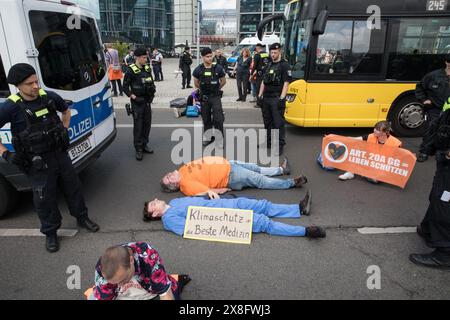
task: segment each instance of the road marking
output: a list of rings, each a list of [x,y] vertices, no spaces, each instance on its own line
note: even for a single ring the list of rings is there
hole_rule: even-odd
[[[202,128],[203,126],[201,123],[199,124],[152,124],[151,128]],[[231,128],[264,128],[264,124],[224,124],[224,127]],[[133,124],[117,124],[116,127],[119,128],[133,128]]]
[[[45,235],[41,233],[39,229],[0,229],[0,237],[44,237]],[[58,236],[63,237],[74,237],[78,232],[78,230],[74,229],[59,229],[57,232]]]
[[[362,234],[392,234],[411,233],[415,233],[416,231],[416,227],[391,227],[385,228],[367,227],[363,227],[365,228],[361,228],[357,229],[358,232]]]

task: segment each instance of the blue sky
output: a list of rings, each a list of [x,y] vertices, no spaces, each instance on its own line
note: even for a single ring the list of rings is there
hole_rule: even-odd
[[[202,0],[203,8],[204,9],[235,9],[236,7],[236,0]]]

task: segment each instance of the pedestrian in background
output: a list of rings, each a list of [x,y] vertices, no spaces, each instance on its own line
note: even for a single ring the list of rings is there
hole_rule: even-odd
[[[105,59],[108,72],[108,76],[112,86],[114,96],[116,97],[118,96],[117,85],[118,87],[120,96],[123,96],[122,80],[123,76],[122,67],[120,63],[119,54],[118,50],[114,49],[111,44],[106,44]]]
[[[234,71],[236,75],[236,78],[239,98],[235,101],[240,101],[245,102],[247,94],[249,87],[250,65],[252,61],[250,51],[247,47],[241,50],[241,54],[237,61]]]

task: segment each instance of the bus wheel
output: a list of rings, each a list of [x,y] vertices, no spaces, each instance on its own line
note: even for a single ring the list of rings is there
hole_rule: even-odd
[[[10,212],[15,208],[18,198],[18,193],[4,177],[0,175],[0,217],[1,217]]]
[[[425,118],[424,116],[423,105],[416,100],[414,96],[406,96],[397,102],[389,116],[389,119],[392,123],[392,127],[395,134],[400,137],[408,137],[419,136],[423,135]]]

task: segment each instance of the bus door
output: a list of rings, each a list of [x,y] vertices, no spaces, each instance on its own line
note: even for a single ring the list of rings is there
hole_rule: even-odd
[[[307,100],[309,105],[319,105],[319,127],[334,127],[371,126],[375,124],[380,117],[383,95],[383,90],[381,90],[384,68],[383,54],[385,45],[387,22],[381,21],[381,29],[369,29],[366,20],[329,20],[324,34],[318,37],[316,50],[312,54],[312,60]]]
[[[78,7],[78,15],[74,15],[69,11],[74,9],[58,4],[48,3],[24,2],[25,15],[29,18],[30,35],[35,46],[39,53],[38,62],[40,71],[41,87],[45,90],[55,91],[65,99],[74,101],[70,107],[72,115],[69,133],[72,145],[68,153],[74,164],[85,156],[100,143],[103,137],[96,137],[92,129],[112,114],[112,104],[109,103],[110,91],[108,86],[102,48],[94,19],[81,15]]]

